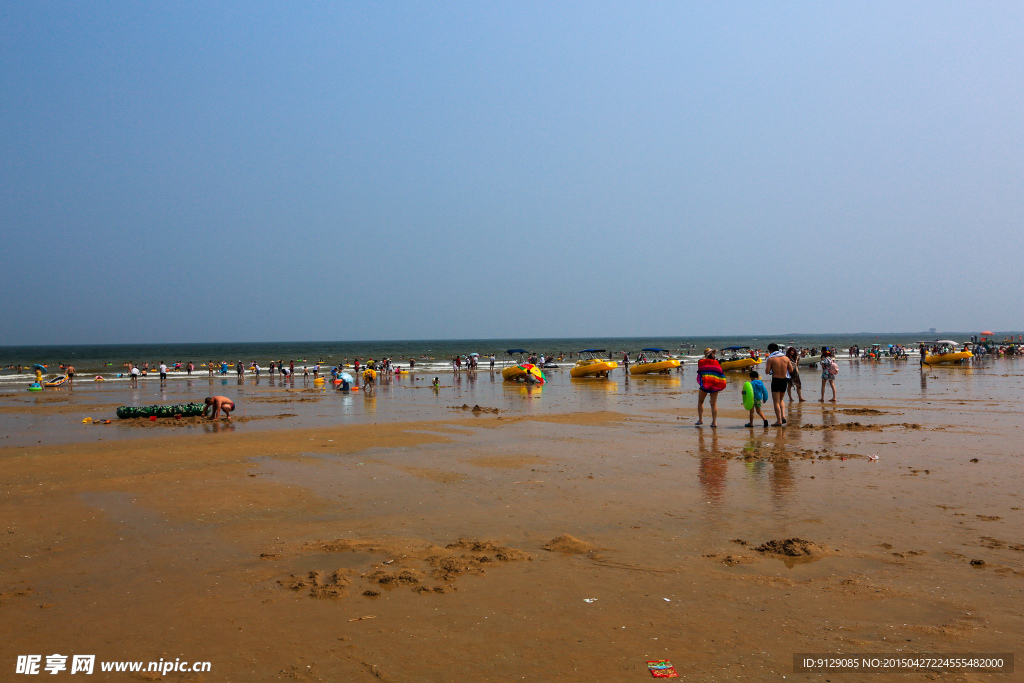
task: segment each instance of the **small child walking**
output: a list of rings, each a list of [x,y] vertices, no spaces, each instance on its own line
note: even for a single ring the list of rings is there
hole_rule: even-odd
[[[763,383],[759,378],[759,374],[755,369],[749,372],[750,381],[744,384],[751,386],[750,392],[753,397],[753,401],[752,405],[749,409],[748,423],[743,426],[748,427],[753,427],[754,414],[756,413],[763,421],[763,426],[768,427],[769,423],[763,414],[760,406],[770,399],[766,388]],[[744,387],[744,396],[748,393],[745,385]]]

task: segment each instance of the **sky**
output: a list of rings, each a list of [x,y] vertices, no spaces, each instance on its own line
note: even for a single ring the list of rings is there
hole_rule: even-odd
[[[728,335],[1024,328],[1024,3],[790,2],[785,3],[575,2],[458,3],[0,2],[0,227],[4,252],[0,277],[0,344]]]

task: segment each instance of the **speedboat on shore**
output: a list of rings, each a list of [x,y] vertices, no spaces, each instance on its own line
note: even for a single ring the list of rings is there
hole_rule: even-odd
[[[605,354],[607,350],[601,349],[586,349],[579,352],[580,358],[570,370],[571,377],[608,377],[610,373],[613,369],[618,367],[618,363],[613,360],[607,359],[597,354]]]
[[[721,350],[723,356],[719,361],[723,372],[745,370],[754,367],[762,363],[761,359],[748,356],[740,356],[740,351],[748,351],[752,348],[748,346],[730,346]]]
[[[525,379],[528,371],[521,366],[526,364],[525,358],[528,353],[525,349],[510,349],[505,352],[506,362],[512,363],[502,369],[502,376],[505,381],[516,381]]]
[[[682,363],[678,359],[670,357],[669,352],[663,348],[641,348],[642,356],[639,357],[644,359],[647,353],[653,354],[650,359],[640,360],[629,368],[630,375],[642,375],[655,373],[668,374],[674,369],[679,367]]]

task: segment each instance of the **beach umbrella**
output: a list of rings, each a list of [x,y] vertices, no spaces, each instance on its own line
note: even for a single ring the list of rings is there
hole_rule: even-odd
[[[979,334],[989,336],[993,334],[993,332],[989,331],[984,331]]]
[[[41,371],[47,371],[47,367],[40,364],[34,364],[33,366],[33,370],[37,369]]]
[[[474,352],[472,353],[470,353],[469,356],[478,356],[481,354]]]
[[[355,382],[354,378],[347,372],[343,372],[339,374],[339,379],[349,382],[350,384]]]

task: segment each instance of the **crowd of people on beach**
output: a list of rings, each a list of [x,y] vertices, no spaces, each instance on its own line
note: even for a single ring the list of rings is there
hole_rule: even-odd
[[[711,415],[710,428],[718,427],[718,395],[728,386],[721,362],[737,360],[743,354],[758,362],[764,357],[766,381],[756,369],[750,369],[743,390],[745,407],[748,411],[747,427],[753,427],[756,414],[764,427],[783,427],[787,425],[786,400],[804,402],[801,368],[816,368],[820,375],[819,402],[826,402],[826,390],[830,390],[829,402],[837,402],[836,381],[840,371],[835,347],[816,348],[789,346],[785,350],[773,342],[765,350],[743,347],[729,347],[731,356],[719,359],[719,350],[707,347],[697,364],[697,427],[704,426],[704,405],[709,402]],[[353,380],[346,368],[352,368],[356,377],[361,377],[363,390],[372,390],[378,382],[389,382],[393,375],[415,371],[417,360],[411,356],[406,359],[407,369],[389,357],[377,359],[344,358],[329,371],[332,382],[340,391],[358,390],[358,380]],[[996,342],[984,338],[953,346],[951,342],[919,343],[917,350],[923,368],[928,356],[956,352],[960,347],[974,355],[968,361],[987,355],[1012,356],[1024,353],[1020,337]],[[169,372],[184,373],[190,378],[197,367],[193,361],[125,363],[131,387],[137,387],[140,379],[158,373],[162,385],[167,382]],[[270,360],[266,369],[268,377],[291,381],[300,375],[304,382],[321,383],[323,358],[311,366],[305,358],[297,369],[295,360]],[[874,344],[865,350],[857,345],[848,348],[848,360],[909,359],[909,348],[900,344]],[[239,359],[235,362],[208,360],[204,365],[209,377],[229,374],[233,369],[241,383],[248,371],[258,381],[264,369],[256,359],[246,364]],[[524,361],[541,367],[579,355],[573,352],[542,353],[524,353]],[[206,399],[210,420],[222,414],[229,418],[236,405],[228,397],[214,396]],[[480,368],[480,353],[451,357],[451,370],[457,375],[463,371],[474,373]],[[73,365],[61,362],[58,367],[70,383],[77,372]],[[610,353],[620,355],[628,379],[631,360],[628,350]],[[771,401],[775,422],[765,417],[761,407]],[[9,364],[4,369],[19,374],[27,369],[23,364]],[[650,362],[645,350],[636,354],[632,363]],[[495,371],[496,355],[492,353],[485,356],[490,370]],[[42,371],[50,366],[33,365],[38,381],[42,381]],[[435,377],[432,384],[435,390],[440,388],[439,378]],[[419,360],[435,360],[424,355]]]

